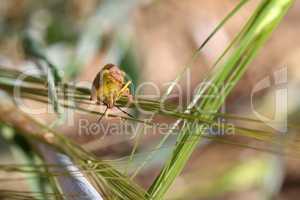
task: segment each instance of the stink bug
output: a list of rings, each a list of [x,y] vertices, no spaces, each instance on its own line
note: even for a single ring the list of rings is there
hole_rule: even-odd
[[[102,118],[102,117],[106,115],[108,109],[110,109],[116,107],[122,112],[133,118],[130,114],[123,110],[118,106],[115,105],[116,101],[121,97],[123,96],[127,96],[129,101],[133,100],[129,88],[130,83],[131,85],[131,81],[126,81],[125,78],[126,74],[115,65],[111,64],[106,64],[96,76],[93,82],[91,92],[90,100],[96,100],[97,104],[104,104],[106,107],[104,113],[98,120],[99,122]]]

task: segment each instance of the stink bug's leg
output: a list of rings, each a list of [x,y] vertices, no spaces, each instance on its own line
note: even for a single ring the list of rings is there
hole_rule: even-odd
[[[120,108],[122,107],[116,106],[116,108],[130,117],[134,119],[135,119],[135,117],[122,109]]]
[[[97,122],[99,123],[105,115],[106,117],[107,115],[108,106],[106,104],[106,108],[103,114],[101,114],[100,118],[98,118]]]

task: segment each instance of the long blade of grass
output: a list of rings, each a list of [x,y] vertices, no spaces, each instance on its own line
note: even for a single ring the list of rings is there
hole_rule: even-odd
[[[193,64],[198,57],[202,50],[206,45],[221,28],[225,25],[227,21],[237,13],[249,0],[242,0],[235,6],[233,10],[229,12],[213,30],[194,53],[192,56],[190,63],[187,64],[182,71],[169,86],[162,96],[160,102],[164,103],[167,98],[171,93],[180,80],[181,80],[186,72]],[[138,167],[134,173],[133,172],[132,178],[136,176],[141,169],[146,165],[149,160],[151,160],[154,155],[154,153],[148,156],[142,164]],[[142,134],[138,134],[138,137],[136,142],[131,153],[132,158],[138,146],[138,143],[142,136]],[[157,148],[160,148],[167,140],[170,134],[166,134],[161,140],[157,146]],[[149,120],[153,119],[154,113],[150,118]],[[139,133],[143,132],[143,126],[141,132]]]
[[[257,53],[271,33],[279,23],[293,2],[292,0],[271,0],[267,1],[263,1],[260,6],[257,15],[253,21],[249,26],[248,30],[244,33],[232,53],[224,63],[224,64],[216,68],[210,79],[212,85],[209,87],[201,89],[196,96],[207,95],[214,95],[214,86],[220,87],[223,84],[227,83],[225,90],[221,98],[218,98],[210,100],[204,100],[197,106],[200,110],[214,113],[219,110],[228,94],[233,88],[244,73],[248,65],[254,58]],[[152,199],[162,199],[165,194],[175,179],[181,172],[196,146],[201,139],[201,134],[205,131],[201,125],[194,124],[187,124],[181,131],[182,138],[181,136],[178,142],[170,160],[168,160],[149,190]],[[213,117],[208,115],[204,116],[209,120],[213,120]],[[191,138],[194,138],[193,142],[187,143]]]
[[[14,127],[21,134],[29,138],[50,146],[56,150],[65,154],[77,165],[81,165],[83,170],[88,170],[87,177],[96,188],[99,193],[100,191],[104,198],[127,199],[145,199],[147,195],[138,185],[128,179],[108,164],[102,161],[98,160],[92,155],[88,153],[79,146],[63,136],[63,134],[58,134],[47,127],[34,120],[27,115],[16,108],[8,97],[2,94],[0,104],[0,111],[4,114],[0,116],[0,121]],[[96,170],[101,169],[100,172]]]

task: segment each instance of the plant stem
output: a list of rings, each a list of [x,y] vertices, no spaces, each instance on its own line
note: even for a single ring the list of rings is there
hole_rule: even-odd
[[[200,103],[197,107],[201,111],[214,113],[218,111],[224,102],[225,99],[244,73],[248,65],[254,58],[258,51],[286,13],[293,2],[293,0],[265,0],[260,5],[254,14],[255,17],[248,26],[247,30],[243,33],[235,46],[235,48],[232,53],[225,62],[221,66],[216,68],[210,79],[211,84],[207,87],[202,89],[194,98],[196,98],[200,95],[216,95],[214,91],[215,87],[221,87],[225,88],[220,98],[206,99]],[[162,199],[175,179],[181,172],[201,139],[206,130],[205,124],[198,125],[197,122],[192,124],[188,123],[182,129],[179,136],[180,138],[178,142],[171,158],[165,165],[156,179],[150,188],[148,192],[151,196],[151,199]],[[209,121],[214,119],[212,115],[203,115],[203,117]]]

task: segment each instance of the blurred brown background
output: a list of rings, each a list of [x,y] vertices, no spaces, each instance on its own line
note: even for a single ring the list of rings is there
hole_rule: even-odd
[[[161,92],[167,89],[166,83],[173,81],[191,59],[193,54],[213,29],[234,7],[240,1],[234,0],[187,0],[183,1],[173,0],[140,1],[128,0],[120,1],[74,0],[65,1],[57,0],[40,1],[36,0],[0,0],[0,65],[7,67],[23,70],[35,68],[34,64],[23,54],[21,34],[28,32],[43,45],[44,50],[51,61],[55,63],[64,73],[66,80],[86,81],[91,82],[96,74],[105,63],[116,63],[132,77],[136,86],[142,83],[151,82],[159,86]],[[274,159],[272,154],[227,144],[212,143],[199,148],[194,154],[183,174],[176,181],[168,195],[168,199],[261,199],[261,185],[269,185],[262,180],[255,180],[250,183],[238,182],[236,187],[226,189],[226,173],[241,163],[259,159]],[[266,45],[261,51],[226,103],[226,111],[241,115],[251,116],[250,95],[254,85],[259,81],[268,76],[273,76],[273,71],[287,66],[289,83],[287,87],[292,88],[290,93],[289,104],[291,112],[299,109],[297,98],[299,81],[299,73],[298,62],[300,55],[300,3],[297,1]],[[186,76],[180,83],[183,90],[184,105],[191,96],[191,92],[202,79],[218,57],[242,27],[260,1],[251,1],[234,16],[216,35],[208,44],[193,63],[189,73],[191,85],[187,84]],[[112,135],[107,137],[95,136],[78,137],[79,126],[79,119],[85,118],[92,122],[96,120],[95,116],[82,115],[77,113],[73,123],[67,125],[60,125],[57,129],[65,133],[101,158],[118,158],[129,155],[135,142],[127,137],[117,137]],[[283,184],[278,197],[285,200],[297,199],[300,192],[300,184],[299,161],[295,159],[283,158],[285,162],[282,167],[284,172]],[[169,153],[162,150],[162,158],[156,158],[139,173],[136,180],[145,187],[149,186],[162,165],[162,161]],[[272,112],[272,105],[269,101],[273,94],[272,89],[264,91],[256,96],[257,109],[267,113]],[[147,153],[162,138],[154,134],[148,134],[142,138],[138,147],[138,153]],[[45,122],[54,121],[55,115],[42,114],[34,116]],[[154,121],[171,123],[175,120],[157,116]],[[253,142],[236,138],[232,138],[240,143],[252,144]],[[1,162],[6,163],[7,154],[4,149],[1,158]],[[142,91],[146,94],[154,94],[153,88],[147,88]],[[121,123],[116,119],[106,119],[106,123]],[[41,107],[42,105],[32,102],[27,103],[32,107]],[[175,103],[179,100],[175,97],[169,100]],[[210,188],[225,188],[217,191]],[[5,187],[6,183],[0,183],[0,187]],[[136,161],[135,165],[139,165],[142,161]],[[219,178],[223,181],[213,181]],[[12,184],[7,187],[16,187]]]

